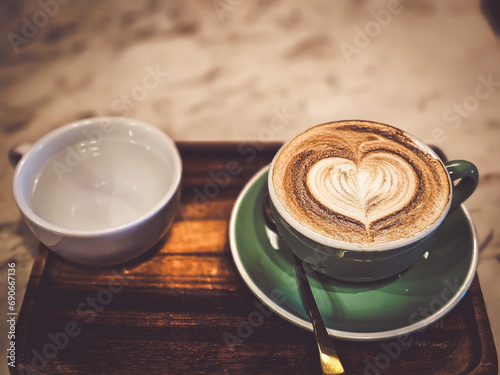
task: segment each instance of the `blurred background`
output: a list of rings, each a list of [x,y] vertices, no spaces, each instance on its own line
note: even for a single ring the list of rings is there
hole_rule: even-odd
[[[443,149],[450,159],[467,159],[478,165],[481,177],[478,190],[466,203],[477,227],[480,249],[478,273],[498,351],[500,346],[500,157],[498,143],[500,139],[500,10],[498,1],[365,0],[269,1],[225,0],[193,1],[176,0],[122,1],[41,0],[29,1],[1,1],[0,31],[0,268],[5,276],[7,262],[16,262],[18,307],[22,299],[38,244],[20,219],[11,190],[13,170],[7,159],[8,149],[20,142],[32,142],[49,131],[71,121],[92,116],[112,115],[132,117],[154,124],[178,141],[226,141],[249,142],[284,141],[309,127],[323,122],[346,119],[366,119],[395,125]],[[0,312],[6,311],[6,276],[0,278]],[[4,321],[0,325],[0,349],[7,349],[7,325]],[[0,374],[7,373],[6,357],[0,356]],[[283,126],[273,126],[276,117]]]

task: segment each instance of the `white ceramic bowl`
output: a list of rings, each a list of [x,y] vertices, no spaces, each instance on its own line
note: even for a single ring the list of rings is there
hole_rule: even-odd
[[[118,117],[97,117],[74,122],[56,129],[35,142],[22,157],[16,167],[13,184],[15,201],[24,219],[31,230],[40,241],[56,253],[69,260],[88,265],[106,266],[125,262],[138,256],[152,247],[165,235],[173,221],[180,197],[180,191],[182,168],[181,158],[173,141],[162,131],[144,122]],[[84,219],[90,221],[86,227],[75,227],[70,219],[62,222],[55,222],[34,207],[34,189],[40,178],[40,171],[52,167],[56,173],[54,179],[77,175],[80,181],[92,178],[92,184],[85,184],[85,195],[93,194],[93,190],[86,185],[111,185],[115,187],[127,182],[117,170],[125,171],[130,175],[142,173],[143,178],[125,193],[130,194],[131,200],[142,202],[140,194],[150,194],[153,187],[157,195],[148,207],[137,206],[137,214],[118,224],[98,224],[109,208],[105,205],[98,210],[93,211],[91,203]],[[113,145],[139,146],[144,154],[154,156],[159,167],[152,169],[145,160],[134,158],[133,153],[128,157],[117,157],[109,168],[100,167],[107,159],[89,165],[85,162],[98,155],[101,150],[110,149],[111,141]],[[116,203],[115,189],[108,189],[105,197],[108,204]],[[61,204],[57,197],[47,194],[52,201],[43,201],[44,207]],[[59,164],[54,164],[54,156],[67,154]],[[49,216],[53,217],[65,209],[64,204],[59,211],[55,210]],[[67,192],[62,190],[61,199],[68,199]],[[87,204],[84,199],[80,199],[83,205]]]

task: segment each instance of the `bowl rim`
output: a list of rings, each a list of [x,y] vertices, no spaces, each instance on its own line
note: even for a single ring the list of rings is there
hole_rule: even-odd
[[[16,204],[24,218],[34,226],[61,236],[85,238],[115,234],[129,230],[142,224],[151,218],[173,199],[181,184],[182,168],[182,161],[178,150],[173,140],[165,133],[159,129],[143,121],[122,117],[102,116],[78,120],[59,127],[46,134],[36,141],[20,160],[15,169],[13,181],[13,191]],[[173,169],[173,179],[161,198],[151,209],[132,220],[120,225],[99,229],[83,230],[66,228],[48,221],[39,216],[27,201],[27,193],[23,193],[23,189],[19,184],[24,176],[26,168],[42,149],[48,144],[56,141],[69,132],[94,127],[99,124],[110,120],[113,125],[139,128],[143,131],[152,133],[156,139],[160,139],[174,162]]]

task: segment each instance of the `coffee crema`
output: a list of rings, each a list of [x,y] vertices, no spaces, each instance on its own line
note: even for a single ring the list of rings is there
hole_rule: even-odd
[[[379,244],[412,237],[432,225],[441,218],[450,198],[450,188],[448,173],[440,161],[402,131],[389,125],[360,121],[344,121],[315,126],[297,136],[280,150],[272,170],[272,181],[277,196],[284,209],[300,224],[318,234],[336,240],[364,245]]]

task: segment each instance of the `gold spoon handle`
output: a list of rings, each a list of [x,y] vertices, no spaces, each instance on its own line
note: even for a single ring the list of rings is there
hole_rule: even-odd
[[[332,342],[328,334],[315,300],[307,278],[307,275],[304,269],[303,263],[294,253],[290,251],[293,255],[295,262],[295,269],[300,286],[301,296],[307,308],[310,319],[312,323],[316,341],[318,346],[322,372],[325,375],[339,375],[345,373],[342,365],[337,355]],[[267,226],[274,232],[279,235],[272,213],[270,205],[270,199],[267,194],[264,198],[264,216]]]
[[[320,357],[322,373],[325,375],[330,375],[343,374],[345,373],[342,365],[337,355],[332,342],[328,334],[310,287],[302,261],[294,254],[293,254],[295,261],[295,267],[301,288],[302,293],[312,325],[318,347]]]

